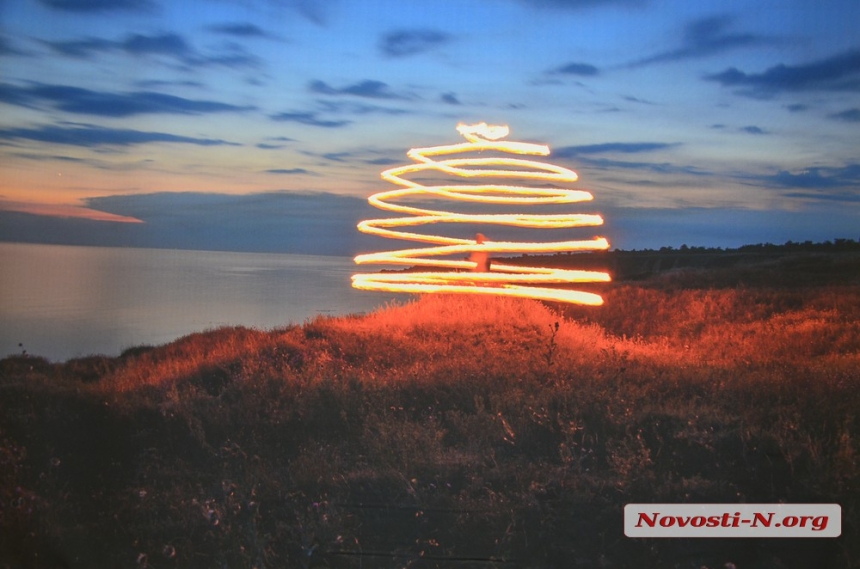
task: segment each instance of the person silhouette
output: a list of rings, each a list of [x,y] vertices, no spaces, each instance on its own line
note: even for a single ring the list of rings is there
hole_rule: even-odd
[[[476,264],[472,270],[475,272],[490,272],[490,260],[488,252],[484,250],[475,250],[470,253],[468,260]],[[486,238],[482,233],[476,233],[475,240],[476,244],[480,245],[485,242]]]

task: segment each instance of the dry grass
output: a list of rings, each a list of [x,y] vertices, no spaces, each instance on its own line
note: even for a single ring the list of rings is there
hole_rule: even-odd
[[[614,285],[601,309],[560,308],[523,300],[432,295],[362,317],[319,318],[300,326],[266,332],[233,327],[192,335],[162,347],[134,349],[119,358],[88,358],[55,365],[33,357],[0,360],[0,566],[39,566],[258,567],[453,567],[723,567],[854,567],[860,559],[860,287],[848,284],[802,288],[692,286],[684,274],[633,285]],[[631,501],[748,502],[837,502],[843,505],[843,537],[835,540],[632,540],[622,536],[621,507]]]

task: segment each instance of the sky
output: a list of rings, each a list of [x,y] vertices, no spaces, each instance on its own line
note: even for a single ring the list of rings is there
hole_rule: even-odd
[[[0,0],[0,241],[351,255],[381,246],[355,230],[357,220],[381,215],[366,204],[367,195],[387,188],[379,172],[408,161],[408,148],[460,142],[457,123],[508,124],[511,140],[549,144],[549,161],[575,170],[581,178],[574,187],[594,194],[590,208],[605,215],[604,233],[614,248],[631,249],[681,245],[734,247],[749,243],[860,238],[860,41],[856,32],[860,4],[854,0],[439,0],[14,0]]]

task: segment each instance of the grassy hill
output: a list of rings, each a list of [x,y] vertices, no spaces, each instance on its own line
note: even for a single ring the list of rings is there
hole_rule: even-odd
[[[719,267],[658,271],[601,287],[607,303],[599,308],[564,307],[496,298],[428,296],[364,316],[325,318],[272,332],[230,327],[191,335],[164,346],[133,348],[117,358],[91,357],[55,364],[31,355],[0,360],[0,567],[656,567],[860,567],[860,287],[856,258],[818,255]],[[623,535],[622,508],[629,502],[834,502],[843,505],[843,535],[834,539],[630,539]]]

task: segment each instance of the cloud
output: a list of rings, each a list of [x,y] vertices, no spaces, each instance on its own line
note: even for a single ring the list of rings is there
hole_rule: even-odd
[[[649,152],[665,150],[679,146],[679,143],[640,142],[632,143],[615,142],[600,144],[562,147],[553,151],[553,156],[564,158],[579,156],[586,154],[623,153],[627,154]]]
[[[716,82],[725,87],[735,87],[740,88],[739,94],[756,97],[770,97],[783,92],[830,91],[860,91],[860,50],[855,49],[807,64],[793,66],[782,64],[771,67],[761,73],[746,73],[735,68],[730,68],[720,73],[705,76],[706,80]]]
[[[451,41],[451,35],[440,31],[428,29],[413,29],[409,30],[400,30],[387,33],[382,37],[379,48],[386,57],[403,57],[412,56],[432,50]]]
[[[550,9],[566,9],[575,10],[613,5],[618,5],[634,7],[639,7],[647,4],[649,0],[519,0],[521,3],[532,7]]]
[[[648,100],[647,100],[631,96],[624,96],[623,99],[629,102],[630,102],[647,105],[654,105],[658,104]]]
[[[98,221],[105,221],[119,223],[142,223],[141,220],[131,217],[112,214],[85,207],[63,204],[52,204],[32,203],[0,200],[0,211],[25,213],[43,216],[66,218],[77,218]]]
[[[179,143],[203,146],[240,145],[222,140],[188,137],[159,132],[141,131],[137,130],[106,128],[93,125],[75,125],[68,126],[43,126],[35,128],[12,128],[0,129],[0,140],[28,140],[45,143],[70,145],[84,147],[92,147],[105,145],[120,146],[126,146],[150,143]]]
[[[600,73],[598,68],[590,64],[578,62],[572,62],[552,70],[549,73],[553,75],[565,75],[588,76],[595,76]]]
[[[25,55],[25,53],[17,49],[4,37],[0,36],[0,56],[8,56]]]
[[[379,158],[366,160],[363,162],[370,165],[377,165],[386,166],[390,165],[401,164],[403,160],[381,157],[383,158]]]
[[[801,104],[797,103],[799,104],[795,104],[787,105],[786,108],[791,112],[800,112],[805,111],[809,109],[809,106],[805,104]]]
[[[773,175],[754,178],[763,182],[768,186],[790,189],[806,189],[819,190],[835,188],[850,188],[856,196],[857,188],[860,184],[860,163],[856,164],[850,164],[840,167],[813,167],[794,173],[787,171],[781,171]]]
[[[87,199],[81,206],[108,217],[112,215],[139,220],[144,223],[108,223],[79,218],[75,219],[52,216],[0,211],[0,241],[164,248],[351,256],[379,245],[378,238],[362,234],[354,228],[360,220],[372,217],[377,213],[363,198],[321,193],[285,191],[244,195],[181,193],[162,193],[139,195],[121,195]],[[345,287],[350,285],[346,274]]]
[[[828,115],[829,118],[845,122],[860,122],[860,108],[852,108],[841,112]]]
[[[751,125],[747,125],[749,126],[741,127],[739,130],[746,133],[756,135],[761,135],[770,134],[764,130],[757,126]]]
[[[39,3],[53,9],[72,12],[102,12],[117,11],[148,12],[156,10],[157,6],[152,0],[38,0]]]
[[[294,168],[292,169],[270,169],[265,171],[266,173],[275,174],[288,175],[311,174],[308,170],[301,168]]]
[[[347,102],[343,101],[322,100],[317,102],[320,112],[328,113],[362,115],[373,114],[396,115],[410,114],[410,111],[399,108],[389,107],[356,102],[352,101]]]
[[[137,225],[137,246],[238,251],[274,252],[352,256],[377,240],[359,233],[355,228],[358,221],[374,216],[374,211],[364,198],[323,193],[283,191],[242,195],[183,193],[164,193],[93,198],[86,200],[84,205],[98,210],[139,219],[145,222]]]
[[[271,37],[269,33],[265,32],[261,27],[251,23],[226,23],[224,24],[212,25],[207,28],[211,31],[216,33],[235,37],[246,38],[267,38]]]
[[[327,128],[340,128],[349,125],[353,121],[345,120],[329,120],[320,118],[318,112],[284,112],[269,116],[272,120],[280,122],[294,122],[311,126]]]
[[[683,33],[680,47],[662,52],[630,63],[629,67],[636,67],[658,63],[677,61],[704,57],[738,48],[773,43],[770,39],[750,33],[736,33],[729,30],[733,23],[733,17],[722,15],[695,20],[686,25]]]
[[[45,42],[53,51],[68,57],[87,59],[102,53],[118,52],[137,57],[162,56],[177,60],[187,66],[195,67],[216,65],[230,67],[259,67],[260,59],[246,52],[239,45],[231,44],[226,51],[208,55],[198,53],[181,35],[174,33],[162,33],[153,35],[129,34],[124,39],[115,41],[99,38],[90,38],[79,40]]]
[[[20,87],[0,83],[0,100],[7,103],[28,107],[32,107],[43,101],[50,103],[56,109],[71,113],[110,117],[125,117],[134,115],[159,113],[193,115],[209,113],[251,111],[254,107],[241,107],[213,101],[201,100],[192,100],[150,91],[119,93],[99,92],[77,87],[35,83],[27,87]]]
[[[295,142],[295,139],[287,137],[282,136],[278,137],[269,137],[265,139],[273,142],[264,142],[256,144],[257,148],[266,150],[275,149],[280,149],[285,147],[287,145],[283,143]]]
[[[167,87],[180,87],[203,88],[204,84],[198,81],[184,80],[179,80],[175,81],[171,80],[142,80],[135,82],[135,85],[144,89],[153,89]]]
[[[440,96],[440,100],[445,103],[451,105],[460,105],[461,103],[457,97],[455,93],[451,92],[449,93],[445,93]]]
[[[314,80],[309,83],[308,89],[314,93],[331,96],[338,96],[345,95],[365,98],[380,99],[408,99],[409,97],[392,92],[387,84],[383,82],[375,80],[366,80],[340,88],[335,88],[320,80]]]

